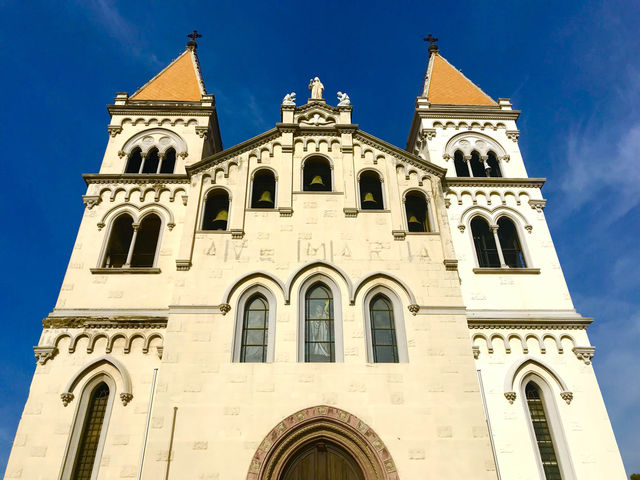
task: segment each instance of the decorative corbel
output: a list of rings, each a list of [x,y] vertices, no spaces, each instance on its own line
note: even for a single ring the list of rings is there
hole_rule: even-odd
[[[195,132],[197,133],[200,138],[206,138],[208,133],[208,127],[206,126],[196,126],[195,128]]]
[[[447,271],[457,271],[458,269],[458,260],[456,259],[444,259],[443,262],[444,266]]]
[[[476,358],[476,361],[479,357],[480,353],[480,347],[476,345],[472,346],[472,352],[475,360]]]
[[[392,230],[392,233],[394,240],[398,241],[402,241],[405,240],[406,236],[406,232],[403,230]]]
[[[580,346],[572,348],[572,352],[576,355],[577,359],[582,360],[586,365],[590,365],[595,351],[595,347],[591,346]]]
[[[417,315],[420,309],[420,306],[416,304],[409,304],[407,308],[413,316]]]
[[[544,209],[546,205],[546,199],[532,199],[528,201],[528,202],[532,209],[534,209],[539,213],[541,213]]]
[[[124,392],[120,394],[120,398],[124,407],[125,406],[133,399],[133,394],[129,393],[124,393]]]
[[[573,393],[569,391],[564,391],[560,393],[561,398],[566,401],[567,404],[570,404],[573,398]]]
[[[224,303],[220,305],[219,308],[222,314],[225,315],[231,310],[231,306],[227,303]]]
[[[69,392],[65,392],[60,395],[62,402],[65,407],[74,399],[74,395],[73,394]]]
[[[97,195],[83,195],[82,197],[84,206],[90,210],[95,206],[97,206],[101,201],[101,197]]]
[[[516,392],[505,392],[504,395],[510,404],[513,404],[517,397],[517,396]]]
[[[518,143],[517,142],[519,138],[519,131],[517,130],[507,130],[506,133],[507,137],[514,142]]]
[[[459,224],[458,227],[459,231],[462,233],[464,233],[466,226],[463,224]]]
[[[34,346],[33,348],[35,357],[40,365],[44,365],[48,360],[53,359],[58,352],[58,349],[54,346]]]
[[[118,134],[122,132],[122,126],[118,125],[108,125],[108,131],[109,135],[113,138]]]

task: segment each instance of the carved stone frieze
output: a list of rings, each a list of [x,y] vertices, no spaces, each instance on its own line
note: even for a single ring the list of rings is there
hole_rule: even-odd
[[[147,316],[113,316],[107,317],[71,316],[69,317],[47,317],[43,319],[43,328],[53,329],[70,328],[113,328],[124,329],[137,328],[141,329],[154,328],[165,328],[167,324],[167,317]]]

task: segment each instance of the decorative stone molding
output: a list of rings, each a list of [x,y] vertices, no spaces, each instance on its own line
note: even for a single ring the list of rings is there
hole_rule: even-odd
[[[590,365],[595,351],[595,347],[591,346],[581,346],[583,347],[578,346],[571,349],[578,359],[583,361],[586,365]]]
[[[74,395],[71,393],[65,392],[67,393],[62,393],[60,396],[64,407],[65,407],[74,399]]]
[[[277,209],[279,212],[281,217],[291,217],[293,213],[293,209],[290,207],[281,207]]]
[[[241,229],[232,229],[231,232],[232,239],[242,239],[244,235],[244,231]]]
[[[122,126],[118,125],[108,125],[108,132],[111,137],[114,138],[118,135],[117,134],[121,133],[123,129]]]
[[[358,209],[356,208],[343,208],[343,211],[345,215],[345,217],[350,218],[356,218],[358,214]]]
[[[392,230],[392,234],[394,238],[394,240],[398,241],[402,241],[405,240],[406,236],[406,232],[403,230]]]
[[[222,314],[225,315],[230,312],[231,308],[230,304],[226,303],[224,303],[220,305],[219,308]]]
[[[432,140],[436,135],[436,129],[423,129],[422,132],[422,136],[428,140]]]
[[[420,306],[416,304],[411,304],[407,307],[411,314],[414,316],[419,312],[420,308]]]
[[[507,163],[510,161],[510,155],[506,154],[504,155],[499,159]]]
[[[132,315],[128,316],[115,315],[113,316],[91,317],[87,316],[72,316],[46,317],[42,322],[43,328],[48,329],[65,329],[69,328],[98,329],[102,328],[109,329],[113,328],[122,329],[136,329],[165,328],[167,324],[167,317],[153,316]]]
[[[568,404],[570,404],[573,398],[573,393],[569,391],[564,391],[560,393],[561,398]]]
[[[176,260],[176,270],[179,271],[187,271],[191,269],[192,264],[190,260]]]
[[[133,398],[133,394],[129,393],[121,393],[120,396],[123,406],[126,406]]]
[[[208,134],[208,127],[206,126],[196,126],[195,128],[195,132],[197,133],[200,138],[206,138]]]
[[[44,365],[48,360],[53,359],[58,352],[58,349],[54,346],[34,346],[33,348],[36,360],[39,364]]]
[[[188,152],[187,151],[183,151],[179,153],[178,152],[178,156],[184,159],[188,156]]]
[[[448,209],[451,205],[451,200],[449,198],[445,198],[445,207]]]
[[[444,259],[443,262],[444,266],[447,271],[457,271],[458,269],[458,260],[456,259]]]
[[[539,200],[533,199],[532,199],[528,201],[528,203],[532,209],[534,209],[539,213],[541,213],[544,209],[546,204],[546,200],[544,199]]]
[[[444,153],[443,156],[443,158],[445,161],[446,162],[452,158],[450,154],[448,153]]]
[[[464,224],[460,224],[459,223],[458,228],[461,233],[464,233],[465,229],[466,228]]]
[[[159,359],[162,359],[163,355],[163,346],[157,346],[156,348]]]
[[[504,395],[510,404],[513,404],[516,399],[517,395],[516,392],[505,392]]]
[[[117,153],[119,158],[122,158],[127,155],[123,150],[119,150]]]
[[[475,360],[476,358],[476,361],[479,357],[480,353],[480,347],[478,346],[472,346],[472,352]]]
[[[99,205],[101,201],[101,197],[97,195],[83,195],[82,198],[84,206],[90,210],[95,206]]]
[[[519,137],[519,131],[517,130],[510,130],[512,131],[507,130],[506,133],[507,137],[514,142],[517,142]]]
[[[533,227],[533,226],[529,224],[524,226],[525,230],[530,234],[532,233]]]

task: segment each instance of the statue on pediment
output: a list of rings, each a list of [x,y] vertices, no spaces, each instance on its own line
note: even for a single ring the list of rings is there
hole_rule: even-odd
[[[295,91],[285,95],[282,102],[282,105],[286,105],[295,106],[296,95]]]
[[[338,91],[337,93],[337,97],[339,101],[338,106],[350,106],[351,104],[349,96],[345,93]]]
[[[323,99],[322,95],[323,93],[324,87],[318,77],[313,78],[315,79],[310,80],[309,89],[311,92],[311,99],[315,99],[319,100]]]

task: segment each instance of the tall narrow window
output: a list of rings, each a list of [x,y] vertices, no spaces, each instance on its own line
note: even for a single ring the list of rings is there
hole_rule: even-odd
[[[153,147],[146,154],[144,158],[142,169],[141,173],[152,174],[157,173],[159,164],[159,154],[157,148]]]
[[[333,300],[331,291],[328,287],[321,283],[317,283],[309,288],[306,294],[305,303],[305,361],[310,362],[335,362],[335,345]]]
[[[396,330],[394,318],[393,306],[390,300],[382,294],[378,294],[370,301],[371,336],[373,355],[373,361],[377,363],[398,363],[398,351],[396,335]]]
[[[137,174],[141,172],[140,171],[142,164],[142,156],[140,148],[136,147],[131,152],[128,157],[127,165],[124,173],[133,173]]]
[[[107,384],[101,381],[94,389],[89,400],[78,446],[75,460],[71,476],[71,480],[90,480],[93,472],[97,451],[100,440],[102,430],[110,392]]]
[[[473,151],[471,157],[470,163],[472,171],[473,177],[485,177],[487,176],[484,164],[480,157],[480,155],[477,151]]]
[[[245,306],[240,357],[240,362],[267,362],[269,306],[267,300],[261,294],[256,294],[247,301]]]
[[[487,157],[488,155],[487,163],[490,168],[490,172],[489,177],[502,177],[502,173],[500,169],[499,163],[496,155],[493,151],[489,151]]]
[[[161,225],[161,221],[159,217],[153,213],[144,217],[139,226],[135,241],[131,263],[131,267],[152,267],[154,263]]]
[[[539,386],[531,380],[525,387],[526,400],[540,456],[541,461],[544,471],[546,480],[562,480],[562,476],[560,470],[553,441],[552,433],[549,427],[545,410],[542,394]]]
[[[205,203],[204,213],[202,225],[203,230],[227,230],[229,203],[229,197],[226,191],[218,189],[210,192],[207,196]]]
[[[491,231],[487,222],[482,217],[474,217],[471,222],[471,228],[479,266],[482,267],[499,267],[501,266],[494,235]]]
[[[361,209],[366,210],[379,210],[383,209],[382,188],[380,177],[378,173],[373,171],[365,171],[360,176],[360,201]]]
[[[331,191],[332,189],[331,168],[328,160],[322,157],[314,157],[305,161],[303,175],[303,191]]]
[[[464,159],[464,155],[462,151],[458,150],[454,153],[454,164],[457,177],[469,177],[470,175],[469,171],[468,164]]]
[[[176,152],[174,148],[170,147],[165,151],[163,156],[159,173],[170,174],[174,173],[176,158]]]
[[[501,217],[498,221],[498,237],[505,264],[512,268],[525,268],[526,264],[515,225],[508,217]]]
[[[274,174],[269,170],[264,169],[255,173],[253,184],[251,202],[251,208],[272,209],[275,207],[275,191],[276,183]]]
[[[115,219],[112,226],[109,240],[106,252],[102,266],[106,268],[120,268],[124,266],[127,260],[128,254],[130,248],[133,235],[133,220],[131,216],[127,214],[122,214]]]
[[[409,192],[406,196],[405,205],[407,224],[409,232],[426,232],[430,231],[429,219],[427,201],[425,195],[419,192]]]

